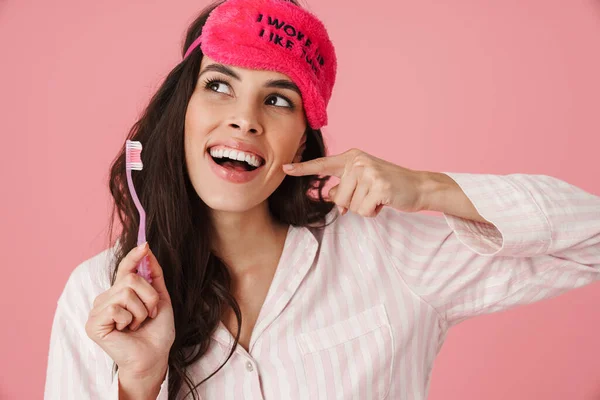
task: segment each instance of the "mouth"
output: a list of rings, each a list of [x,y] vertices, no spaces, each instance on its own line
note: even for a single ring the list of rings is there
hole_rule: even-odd
[[[245,172],[253,171],[261,167],[265,164],[265,160],[261,157],[255,154],[220,146],[217,146],[207,149],[208,154],[217,165],[232,171]]]

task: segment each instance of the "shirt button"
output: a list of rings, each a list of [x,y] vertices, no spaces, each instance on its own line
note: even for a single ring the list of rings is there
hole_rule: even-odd
[[[246,369],[251,372],[254,369],[252,364],[249,360],[246,364]]]

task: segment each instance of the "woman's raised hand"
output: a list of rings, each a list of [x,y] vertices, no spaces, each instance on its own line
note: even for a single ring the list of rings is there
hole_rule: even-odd
[[[319,158],[300,163],[283,165],[283,169],[286,174],[295,176],[312,175],[328,175],[340,178],[340,183],[329,190],[329,197],[338,207],[342,214],[348,210],[366,217],[374,217],[379,213],[383,206],[390,206],[403,212],[414,212],[424,210],[423,191],[422,187],[425,181],[423,173],[405,168],[375,157],[356,149],[352,149],[340,154]]]
[[[132,381],[161,383],[167,370],[169,352],[175,338],[174,316],[171,300],[165,284],[162,269],[146,243],[131,250],[120,262],[114,286],[96,297],[85,327],[87,335],[103,349],[119,367],[119,379]],[[152,280],[152,285],[136,273],[136,267],[142,258],[148,256]]]

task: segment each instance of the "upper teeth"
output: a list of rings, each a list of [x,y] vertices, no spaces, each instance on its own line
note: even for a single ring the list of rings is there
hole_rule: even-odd
[[[243,161],[254,167],[259,167],[261,164],[261,160],[256,156],[252,154],[237,150],[232,149],[222,148],[214,149],[216,148],[210,148],[210,155],[215,158],[227,158],[239,161]]]

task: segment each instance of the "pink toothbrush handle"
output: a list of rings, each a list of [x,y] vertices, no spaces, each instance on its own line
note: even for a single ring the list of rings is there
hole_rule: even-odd
[[[147,256],[142,259],[138,265],[137,272],[138,275],[141,276],[149,282],[147,283],[152,283],[152,280]]]
[[[127,181],[129,190],[135,205],[137,209],[140,216],[140,221],[138,231],[138,237],[137,244],[138,246],[145,242],[146,242],[145,227],[146,223],[145,219],[146,219],[145,211],[140,202],[138,197],[132,180],[130,168],[126,168]],[[147,257],[145,257],[139,262],[137,270],[137,274],[141,276],[146,279],[148,283],[152,283],[151,275]]]

